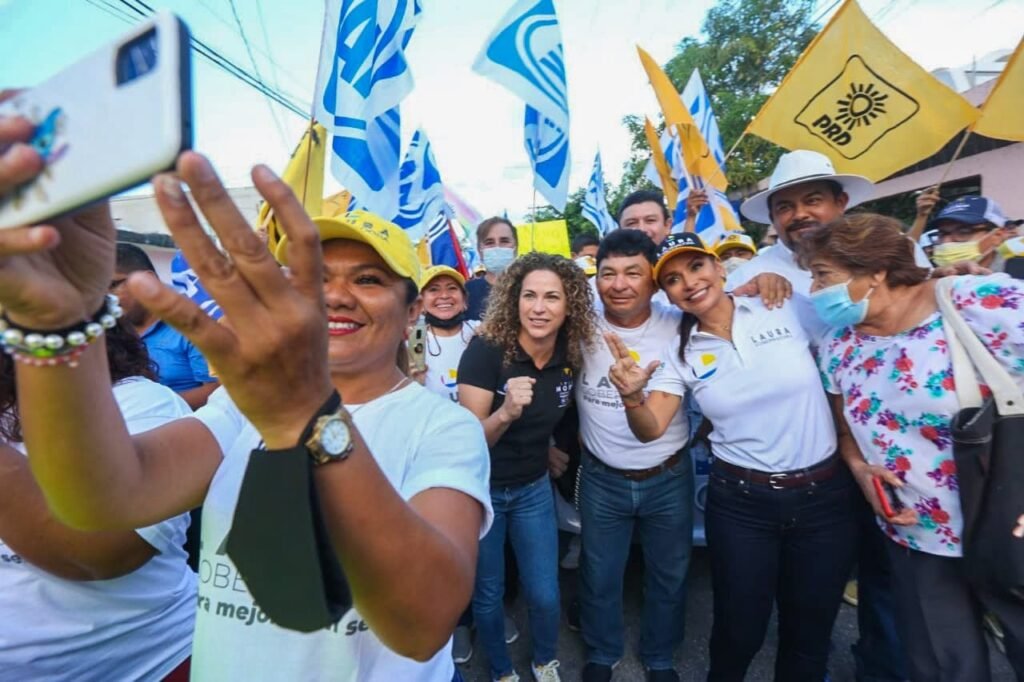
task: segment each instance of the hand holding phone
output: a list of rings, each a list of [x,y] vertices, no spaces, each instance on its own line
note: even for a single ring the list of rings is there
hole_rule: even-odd
[[[409,335],[408,348],[410,371],[421,373],[426,371],[426,325],[424,319],[421,317],[413,327]]]
[[[872,477],[872,483],[876,494],[878,498],[885,516],[890,519],[896,516],[903,507],[892,485],[886,482],[879,476],[876,475]]]

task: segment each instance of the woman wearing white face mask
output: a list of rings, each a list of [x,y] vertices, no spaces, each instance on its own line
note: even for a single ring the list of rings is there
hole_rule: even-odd
[[[926,270],[915,265],[912,242],[903,234],[898,220],[862,213],[839,219],[802,240],[801,263],[812,272],[811,300],[820,316],[835,329],[826,335],[819,349],[821,370],[837,421],[840,452],[878,516],[879,525],[892,541],[886,544],[891,560],[898,629],[909,663],[911,680],[990,680],[989,659],[981,623],[985,609],[997,616],[1003,625],[1007,654],[1019,680],[1024,678],[1024,603],[1014,596],[971,588],[961,569],[963,520],[949,422],[959,409],[942,317],[936,301],[935,284]],[[951,298],[969,327],[1020,386],[1024,386],[1023,283],[1002,275],[956,277]],[[874,488],[873,477],[879,477],[893,489],[895,499],[888,515]]]
[[[518,245],[517,235],[514,227],[506,218],[493,217],[483,221],[477,228],[477,248],[486,270],[484,278],[476,278],[466,283],[466,291],[468,298],[467,319],[474,320],[482,319],[492,287],[498,278],[516,258]]]
[[[728,235],[717,243],[712,250],[718,257],[728,275],[750,260],[757,256],[757,248],[752,238],[744,233],[735,232]]]

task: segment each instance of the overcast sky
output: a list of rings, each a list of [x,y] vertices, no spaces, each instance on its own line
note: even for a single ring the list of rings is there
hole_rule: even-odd
[[[407,52],[417,86],[401,107],[404,141],[421,125],[432,141],[443,180],[485,215],[507,211],[515,219],[528,210],[533,196],[530,170],[522,142],[523,103],[505,90],[472,72],[470,66],[488,35],[511,4],[511,0],[421,0],[425,11]],[[628,114],[656,116],[658,108],[636,56],[635,45],[640,44],[662,64],[670,58],[682,37],[699,35],[700,25],[713,0],[555,0],[563,35],[571,111],[572,191],[587,181],[595,151],[600,147],[607,179],[617,183],[629,153],[629,138],[620,121]],[[230,186],[249,185],[248,168],[261,161],[280,171],[305,125],[303,120],[197,57],[195,83],[196,147],[211,157]],[[927,69],[968,64],[996,49],[1013,49],[1024,30],[1024,0],[862,0],[861,6],[890,39]],[[111,15],[112,6],[126,12],[120,0],[0,0],[0,87],[32,85],[127,30],[127,23]],[[323,7],[321,0],[233,0],[261,76],[307,105],[312,100]],[[195,35],[247,69],[253,70],[228,0],[148,0],[151,5],[176,11],[186,20]],[[832,0],[818,0],[817,14],[833,5]]]

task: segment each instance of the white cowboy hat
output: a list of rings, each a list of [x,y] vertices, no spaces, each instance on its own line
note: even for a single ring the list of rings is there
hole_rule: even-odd
[[[839,183],[849,198],[847,209],[873,198],[875,191],[874,184],[867,178],[859,175],[837,174],[831,161],[823,154],[807,150],[795,150],[781,156],[770,178],[768,189],[754,195],[745,200],[740,208],[741,213],[748,219],[758,223],[771,224],[769,201],[771,195],[782,188],[812,181],[829,180]]]

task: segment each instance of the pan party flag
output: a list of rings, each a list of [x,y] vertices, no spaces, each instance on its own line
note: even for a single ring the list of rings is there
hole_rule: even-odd
[[[724,191],[727,186],[727,180],[714,156],[700,132],[699,127],[668,77],[653,58],[637,45],[639,57],[654,90],[667,125],[679,126],[681,139],[683,143],[683,155],[687,168],[693,176],[702,178],[705,183],[710,183],[716,188]]]
[[[936,152],[978,116],[978,111],[964,99],[937,80],[895,46],[868,20],[855,0],[846,0],[819,35],[813,40],[746,130],[788,149],[808,149],[827,154],[839,173],[861,174],[876,182]]]
[[[326,156],[326,131],[320,124],[312,124],[305,132],[280,177],[292,190],[302,203],[306,213],[312,217],[321,215],[323,198]],[[265,201],[260,204],[256,228],[266,228],[269,250],[274,254],[282,234],[270,207]]]
[[[1024,142],[1024,59],[1021,54],[1024,50],[1024,40],[1022,40],[1005,66],[998,80],[989,94],[981,110],[981,117],[974,128],[974,132],[994,138]]]

